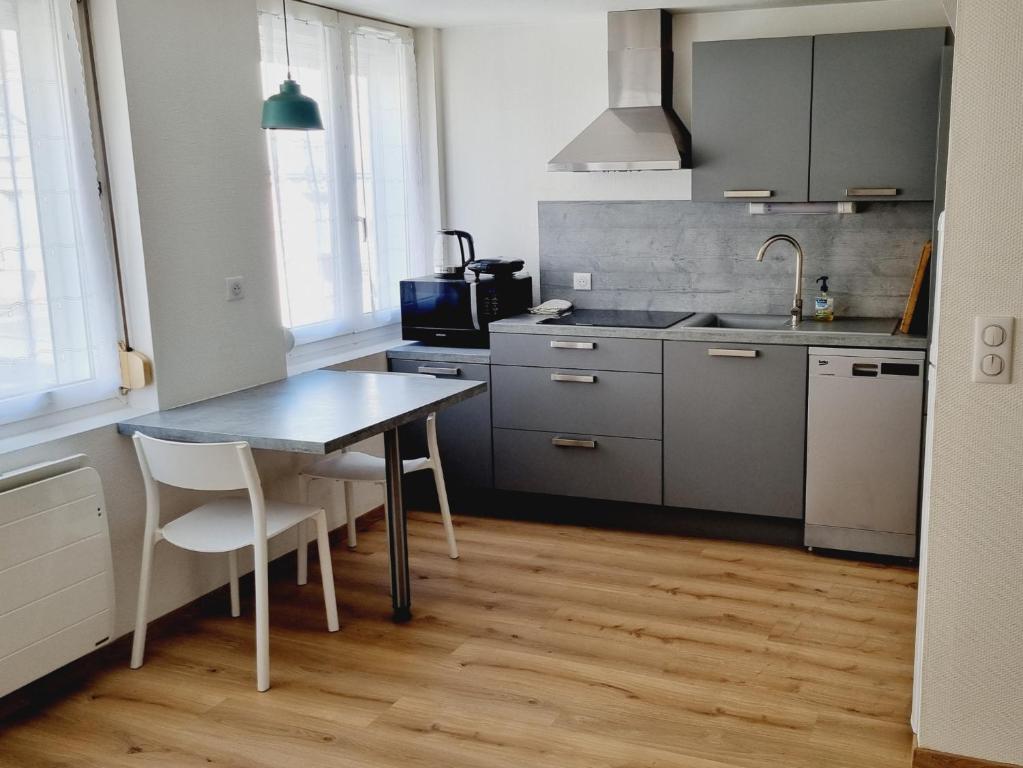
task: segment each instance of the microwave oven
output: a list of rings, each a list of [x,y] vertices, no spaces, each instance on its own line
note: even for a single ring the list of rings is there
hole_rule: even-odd
[[[442,346],[489,347],[489,324],[496,320],[525,313],[532,302],[532,281],[530,276],[520,273],[509,276],[480,275],[478,280],[453,279],[427,276],[400,281],[402,338]]]

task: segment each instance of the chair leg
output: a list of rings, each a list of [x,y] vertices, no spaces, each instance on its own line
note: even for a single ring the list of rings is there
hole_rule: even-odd
[[[135,626],[130,666],[133,670],[143,665],[147,628],[148,604],[150,595],[152,564],[156,544],[153,532],[147,527],[142,556]]]
[[[431,468],[434,478],[439,505],[448,545],[450,559],[458,559],[459,555],[450,510],[443,473],[439,460],[434,457],[433,464]]]
[[[308,580],[308,546],[306,525],[304,520],[296,526],[297,546],[297,585],[305,585]],[[299,478],[299,491],[300,503],[309,504],[309,488],[311,477],[300,473]]]
[[[254,547],[254,565],[256,620],[256,648],[257,690],[262,691],[268,690],[270,686],[269,653],[268,567],[267,547],[265,539],[256,541]]]
[[[354,505],[353,491],[351,482],[343,481],[347,536],[347,546],[351,549],[355,549],[357,545],[356,519],[357,517]]]
[[[339,630],[338,608],[336,599],[328,531],[325,512],[321,509],[314,518],[317,531],[317,539],[319,563],[327,618],[328,631],[335,632]],[[299,525],[304,525],[305,521]]]
[[[231,616],[236,618],[240,616],[239,580],[237,550],[228,553],[229,567],[229,580]]]

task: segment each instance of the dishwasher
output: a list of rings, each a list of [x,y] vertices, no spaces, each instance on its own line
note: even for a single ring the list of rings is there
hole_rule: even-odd
[[[809,348],[805,522],[804,542],[807,547],[913,558],[916,553],[919,474],[925,359],[923,351]]]

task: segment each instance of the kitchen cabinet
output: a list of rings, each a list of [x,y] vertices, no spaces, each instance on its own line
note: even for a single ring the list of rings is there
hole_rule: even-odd
[[[494,427],[533,430],[562,430],[570,432],[643,438],[660,440],[662,427],[661,376],[657,374],[595,370],[556,369],[497,365],[492,368],[493,406]]]
[[[495,485],[498,489],[652,504],[661,504],[662,342],[657,340],[557,335],[496,333],[492,335],[492,379]]]
[[[668,506],[786,518],[801,518],[803,513],[807,355],[805,347],[691,342],[664,342],[664,504]]]
[[[491,336],[492,363],[496,365],[514,365],[661,373],[661,342],[656,340],[537,334],[498,333]]]
[[[934,195],[939,109],[945,28],[919,29],[815,36],[814,40],[812,118],[809,189],[811,201],[858,200],[932,200]]]
[[[693,199],[703,201],[739,200],[768,202],[869,200],[932,200],[934,191],[944,28],[934,28],[767,39],[703,42],[693,45]]]
[[[391,358],[389,362],[390,371],[405,373],[428,373],[439,377],[488,382],[488,392],[457,404],[438,414],[437,421],[438,440],[445,479],[451,488],[493,488],[493,468],[490,379],[490,365],[450,361],[401,359]],[[409,458],[427,455],[424,421],[402,427],[400,435],[400,446],[404,457]]]
[[[498,428],[494,430],[495,475],[497,488],[506,490],[650,504],[661,504],[661,441],[581,434],[504,429]]]
[[[718,202],[725,200],[807,201],[810,134],[811,84],[813,56],[813,37],[703,42],[693,44],[693,155],[692,192],[694,200]]]

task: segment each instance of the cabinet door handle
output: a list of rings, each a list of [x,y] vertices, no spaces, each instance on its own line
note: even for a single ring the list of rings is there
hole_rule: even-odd
[[[565,349],[588,350],[592,350],[596,348],[596,342],[579,342],[557,341],[552,340],[550,343],[550,348],[555,349]]]
[[[874,188],[848,188],[844,191],[847,197],[893,197],[898,195],[898,188],[876,187]]]
[[[743,198],[770,198],[774,194],[773,190],[761,189],[759,190],[725,190],[723,194],[724,198],[728,199]]]
[[[594,375],[576,375],[556,373],[551,373],[549,379],[553,382],[584,383],[595,384],[598,378]]]
[[[418,372],[422,374],[427,374],[441,376],[457,376],[461,373],[460,368],[455,367],[418,366]]]
[[[556,447],[575,448],[593,449],[597,448],[597,441],[591,439],[589,440],[554,437],[551,441],[552,445]]]
[[[758,357],[759,351],[755,349],[739,349],[717,348],[708,349],[708,355],[714,357],[750,358]]]

